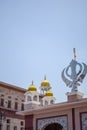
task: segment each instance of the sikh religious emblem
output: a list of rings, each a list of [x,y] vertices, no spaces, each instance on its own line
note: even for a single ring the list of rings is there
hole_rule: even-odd
[[[83,80],[85,77],[87,73],[87,65],[84,63],[81,64],[76,61],[76,53],[75,48],[73,49],[74,53],[74,59],[72,59],[72,60],[69,65],[69,66],[63,69],[62,74],[62,79],[65,83],[67,87],[68,85],[71,89],[72,87],[71,92],[79,91],[78,90],[78,86],[80,86],[80,85],[83,81]]]

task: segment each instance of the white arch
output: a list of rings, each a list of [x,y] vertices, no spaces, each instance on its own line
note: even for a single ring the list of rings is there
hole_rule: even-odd
[[[43,119],[38,120],[38,130],[44,130],[44,128],[48,125],[53,123],[57,123],[61,125],[62,127],[63,125],[64,130],[68,130],[67,123],[67,116],[59,116],[61,117],[56,117]]]
[[[52,124],[55,124],[53,123],[48,123],[50,124],[46,124],[42,129],[43,130],[48,126]],[[63,127],[61,124],[57,123],[55,123],[62,126]],[[62,128],[62,130],[63,130],[63,129]]]
[[[37,95],[34,95],[33,98],[34,101],[37,101]]]

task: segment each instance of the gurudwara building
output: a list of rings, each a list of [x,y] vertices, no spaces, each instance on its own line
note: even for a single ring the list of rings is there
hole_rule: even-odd
[[[40,85],[40,94],[37,90],[37,87],[35,86],[33,81],[27,90],[22,88],[17,87],[3,82],[0,82],[0,130],[87,130],[87,98],[83,98],[84,94],[78,90],[78,85],[79,87],[87,73],[87,65],[84,63],[81,64],[76,61],[76,57],[75,48],[74,51],[74,59],[72,59],[68,67],[64,68],[61,75],[63,80],[67,86],[71,88],[71,92],[66,92],[67,100],[66,102],[56,103],[55,102],[55,98],[51,90],[51,86],[49,81],[46,79],[46,75]],[[77,69],[77,66],[79,66],[79,69]]]

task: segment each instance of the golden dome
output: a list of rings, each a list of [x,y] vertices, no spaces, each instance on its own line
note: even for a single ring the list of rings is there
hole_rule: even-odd
[[[50,87],[50,83],[46,80],[46,76],[45,76],[43,81],[41,83],[41,87],[44,87],[42,86],[46,87]]]
[[[37,91],[37,89],[35,85],[33,84],[33,80],[32,83],[28,89],[28,91]]]
[[[53,96],[53,92],[52,94],[51,90],[48,90],[45,94],[45,96]]]

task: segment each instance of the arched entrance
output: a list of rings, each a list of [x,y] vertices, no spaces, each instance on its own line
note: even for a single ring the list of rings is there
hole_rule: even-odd
[[[66,115],[64,116],[60,116],[56,117],[46,118],[38,119],[37,122],[37,130],[68,130],[68,128],[67,124],[68,124],[67,120],[67,116]]]
[[[46,130],[63,130],[63,126],[57,123],[53,123],[48,125],[43,129]]]

